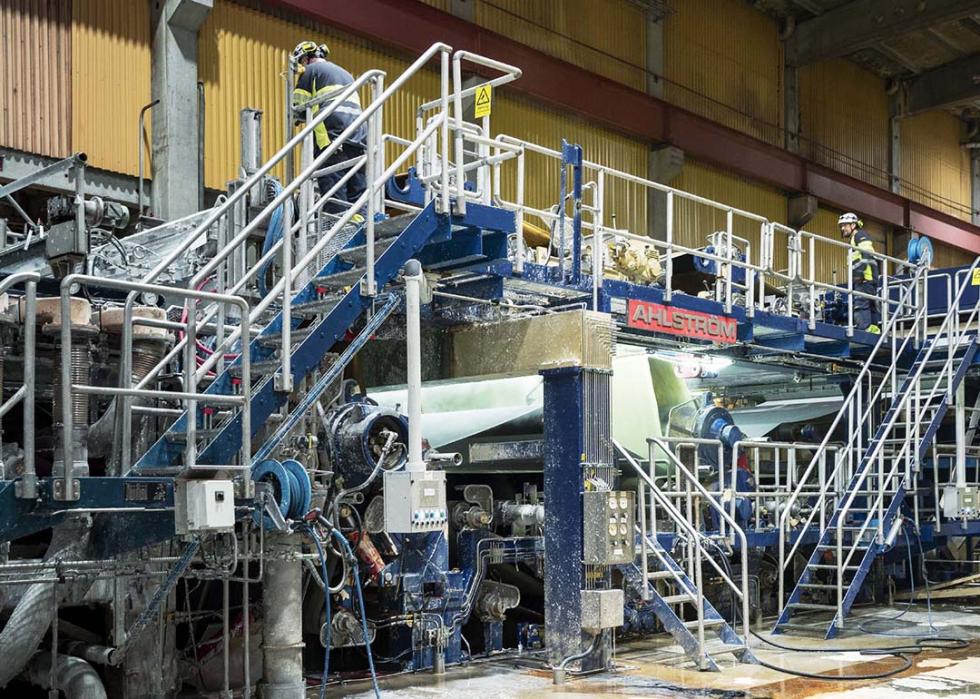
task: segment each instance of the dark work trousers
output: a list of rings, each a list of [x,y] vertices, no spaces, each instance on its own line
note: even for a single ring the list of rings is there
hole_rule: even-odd
[[[855,295],[853,301],[853,320],[856,329],[863,330],[867,329],[870,325],[878,323],[878,314],[877,303],[870,299]],[[855,279],[853,283],[853,287],[855,291],[873,295],[877,293],[876,284],[872,281],[861,279]]]
[[[348,207],[339,202],[353,203],[366,191],[365,165],[361,165],[357,172],[353,175],[332,195],[332,199],[341,200],[328,202],[324,207],[324,211],[334,214],[343,214]],[[348,142],[342,145],[334,154],[329,157],[323,167],[335,165],[359,156],[363,155],[365,150],[363,144]],[[330,190],[347,172],[349,167],[318,177],[318,183],[321,196]],[[323,150],[317,151],[317,156]]]

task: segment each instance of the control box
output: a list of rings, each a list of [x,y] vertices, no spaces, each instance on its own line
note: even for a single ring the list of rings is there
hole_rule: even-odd
[[[581,625],[584,630],[592,632],[597,632],[603,629],[621,627],[624,623],[624,593],[622,589],[597,590],[581,590]]]
[[[441,531],[446,524],[448,516],[446,498],[445,471],[400,471],[384,473],[384,513],[385,529],[392,533],[419,533],[433,531]]]
[[[631,491],[588,491],[583,494],[583,562],[588,565],[617,565],[633,563],[635,557],[635,493]]]
[[[174,500],[176,534],[181,535],[205,531],[232,530],[235,522],[234,484],[229,480],[178,480],[175,484]]]
[[[958,488],[954,486],[948,486],[943,489],[942,502],[944,517],[951,519],[975,519],[980,518],[980,491],[976,488]]]

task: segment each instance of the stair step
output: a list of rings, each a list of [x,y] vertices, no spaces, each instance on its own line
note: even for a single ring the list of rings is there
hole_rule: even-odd
[[[355,268],[324,276],[319,276],[315,277],[314,282],[317,286],[334,289],[351,287],[361,279],[364,275],[366,270],[360,266]]]
[[[666,579],[675,580],[675,574],[671,571],[648,571],[646,574],[646,580],[655,580]]]
[[[837,605],[830,605],[813,603],[793,602],[786,605],[788,607],[795,609],[821,611],[837,611]]]
[[[798,587],[806,589],[817,589],[836,590],[838,586],[831,584],[805,583],[798,583]]]
[[[279,348],[282,340],[280,332],[275,333],[258,337],[256,341],[259,345],[264,347]],[[310,333],[313,328],[305,328],[291,331],[291,338],[294,345],[305,339]]]
[[[838,570],[838,566],[831,564],[807,564],[807,568],[811,569],[820,570]],[[857,570],[861,567],[857,565],[850,565],[843,567],[844,571]]]
[[[250,373],[252,377],[269,375],[275,373],[281,365],[280,360],[264,360],[266,361],[250,362]],[[228,368],[229,372],[233,377],[240,378],[244,375],[240,364],[237,364]]]
[[[308,302],[302,304],[298,304],[291,307],[291,315],[298,317],[311,317],[319,315],[325,315],[330,312],[340,304],[343,300],[344,296],[327,296]]]
[[[661,596],[663,601],[668,604],[676,604],[689,602],[693,602],[695,598],[692,595],[684,593],[686,594],[681,594],[665,596]]]
[[[224,429],[224,427],[217,427],[219,428],[201,429],[196,430],[196,439],[210,439],[219,435]],[[186,444],[187,440],[187,432],[168,432],[165,435],[168,440],[174,443]]]
[[[705,653],[710,656],[728,653],[737,653],[745,650],[746,648],[744,644],[738,643],[712,642],[710,643],[706,641],[704,648]]]
[[[866,550],[870,548],[870,546],[841,545],[841,549],[846,551],[851,549],[862,550]],[[818,544],[816,548],[826,550],[837,550],[837,544],[835,543],[833,544]]]
[[[367,244],[346,248],[340,251],[339,256],[341,259],[359,266],[364,265],[366,261]],[[375,243],[375,261],[394,243],[394,238],[382,239],[380,240],[376,238]]]
[[[715,619],[703,618],[703,623],[706,628],[720,626],[726,624],[725,620],[720,618]],[[695,618],[695,620],[683,622],[683,626],[687,629],[696,629],[698,626],[698,622]]]

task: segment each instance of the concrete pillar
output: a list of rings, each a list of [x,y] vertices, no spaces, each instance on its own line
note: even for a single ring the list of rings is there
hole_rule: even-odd
[[[788,223],[792,228],[799,229],[804,228],[809,221],[815,216],[818,210],[818,200],[814,196],[806,194],[796,194],[788,197],[787,213],[788,215]]]
[[[901,155],[902,151],[901,132],[901,117],[903,113],[901,95],[900,91],[890,96],[889,145],[889,189],[894,193],[901,194]]]
[[[669,184],[681,173],[684,162],[684,150],[671,146],[657,146],[650,151],[648,163],[648,179],[663,184]],[[667,235],[666,224],[666,193],[654,190],[648,190],[648,235],[654,239],[665,240]]]
[[[300,559],[293,557],[300,553],[300,536],[271,533],[267,535],[268,556],[263,577],[263,664],[262,699],[302,699],[306,696],[302,652],[304,645],[302,638],[302,567]]]
[[[475,22],[475,0],[450,0],[450,11],[452,15],[460,19],[470,22]]]
[[[175,219],[195,212],[198,206],[200,187],[198,164],[198,141],[197,42],[198,30],[213,6],[213,0],[151,0],[152,61],[151,66],[151,91],[153,100],[160,100],[153,113],[152,130],[152,174],[153,182],[151,204],[153,215],[165,219]]]
[[[646,81],[646,90],[648,95],[663,99],[664,95],[664,82],[660,77],[664,75],[664,46],[663,41],[664,33],[663,18],[652,10],[647,12],[646,40],[646,66],[647,70]]]
[[[784,64],[784,129],[784,146],[789,152],[800,153],[800,121],[799,100],[798,69],[796,65]]]

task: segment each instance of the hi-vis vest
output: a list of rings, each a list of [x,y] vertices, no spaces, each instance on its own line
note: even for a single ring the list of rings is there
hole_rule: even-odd
[[[859,228],[851,237],[850,243],[852,247],[849,253],[850,268],[852,277],[856,280],[873,281],[877,280],[877,260],[873,257],[874,249],[873,242],[868,234]]]
[[[353,82],[352,76],[345,70],[336,64],[322,60],[308,64],[299,78],[293,93],[293,106],[300,105],[315,97],[328,96],[342,91]],[[361,113],[359,95],[355,92],[342,102],[325,121],[314,128],[315,143],[318,151],[323,149],[358,117]],[[351,138],[352,142],[363,143],[366,137],[366,129],[362,124]],[[319,111],[321,105],[315,105],[311,110],[314,115]]]

